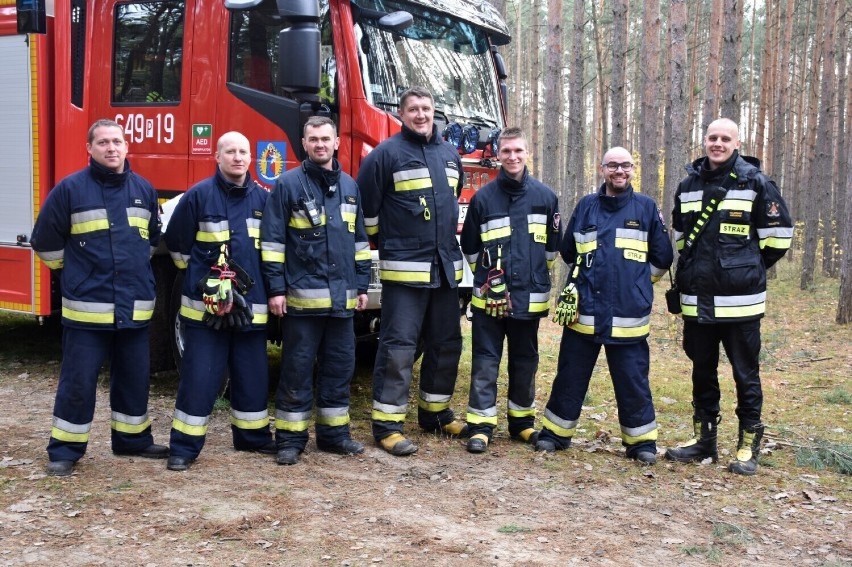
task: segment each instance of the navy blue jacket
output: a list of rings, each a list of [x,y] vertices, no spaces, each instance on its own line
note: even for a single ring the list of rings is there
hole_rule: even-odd
[[[125,161],[124,173],[115,173],[90,159],[90,166],[65,178],[50,192],[39,213],[31,238],[32,247],[44,263],[52,270],[61,270],[62,322],[69,327],[115,329],[145,327],[153,314],[156,295],[155,284],[150,258],[160,239],[159,209],[156,192],[148,181],[131,171],[129,161]]]
[[[237,186],[224,179],[217,166],[215,175],[196,184],[185,193],[174,210],[165,235],[165,242],[175,264],[179,269],[185,269],[180,312],[181,317],[191,324],[201,324],[205,309],[199,284],[218,261],[222,243],[227,245],[229,257],[242,267],[255,283],[244,297],[254,310],[252,324],[241,330],[258,330],[265,327],[268,313],[267,300],[262,281],[260,251],[261,225],[268,192],[247,174],[245,186]]]
[[[570,329],[604,344],[636,342],[645,338],[649,333],[653,294],[652,283],[658,281],[673,263],[673,252],[661,214],[654,200],[647,196],[634,192],[631,185],[622,195],[607,196],[603,184],[597,193],[585,196],[577,204],[562,240],[560,252],[565,262],[571,264],[578,262],[580,267],[576,283],[579,294],[579,321],[569,325]]]

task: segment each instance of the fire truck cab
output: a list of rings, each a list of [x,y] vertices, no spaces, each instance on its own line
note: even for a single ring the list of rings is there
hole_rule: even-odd
[[[466,185],[460,200],[459,230],[472,192],[496,176],[495,137],[505,125],[505,67],[496,47],[509,41],[508,29],[494,8],[483,0],[19,0],[0,0],[0,120],[5,129],[0,144],[6,158],[0,162],[0,265],[7,276],[0,281],[0,309],[45,317],[58,309],[58,286],[27,243],[44,197],[61,178],[87,165],[84,135],[97,118],[112,118],[125,128],[132,168],[153,183],[164,204],[214,172],[214,147],[220,134],[236,129],[249,137],[254,154],[252,176],[270,189],[284,170],[297,166],[304,157],[300,141],[303,122],[315,113],[330,116],[338,125],[340,146],[337,157],[345,171],[355,176],[362,159],[384,139],[398,131],[397,98],[408,86],[423,85],[435,95],[437,129],[458,148],[464,162]],[[158,281],[158,304],[152,331],[152,361],[156,370],[169,367],[175,338],[172,293],[176,272],[166,253],[153,258]],[[375,276],[370,308],[355,321],[359,338],[375,336],[380,325],[379,282]]]

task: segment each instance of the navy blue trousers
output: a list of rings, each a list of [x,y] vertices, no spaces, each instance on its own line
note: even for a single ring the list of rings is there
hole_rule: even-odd
[[[51,436],[47,449],[50,461],[68,460],[77,462],[86,450],[95,409],[98,374],[105,361],[109,361],[110,374],[111,442],[113,451],[128,453],[142,450],[154,443],[147,411],[150,379],[149,340],[148,328],[113,330],[92,330],[64,327],[62,337],[63,357],[54,408]]]
[[[315,423],[318,444],[336,445],[350,437],[349,424],[350,385],[355,365],[355,337],[352,317],[312,316],[285,315],[282,322],[283,334],[281,361],[281,372],[275,400],[276,414],[276,441],[279,448],[294,447],[304,452],[309,436],[308,430],[316,393],[317,413]],[[314,369],[316,363],[316,384],[314,388]]]
[[[181,373],[170,440],[170,455],[195,459],[203,448],[211,414],[226,372],[230,375],[231,426],[234,447],[238,450],[254,450],[271,442],[268,411],[268,363],[266,349],[267,336],[265,330],[240,331],[228,329],[218,331],[205,326],[185,325],[186,347],[181,365]]]

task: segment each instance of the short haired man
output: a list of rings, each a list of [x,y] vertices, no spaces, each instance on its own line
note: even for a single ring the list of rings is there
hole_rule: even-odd
[[[545,412],[536,450],[549,452],[569,447],[576,429],[592,373],[602,345],[605,350],[616,399],[623,444],[628,458],[647,464],[656,463],[657,426],[649,380],[649,350],[647,341],[653,297],[652,283],[658,281],[672,264],[673,252],[661,214],[653,198],[634,192],[631,182],[634,169],[632,156],[624,147],[613,147],[605,153],[600,168],[604,181],[597,193],[585,196],[578,202],[563,237],[560,251],[564,261],[572,266],[568,282],[560,297],[557,312],[558,323],[566,324],[561,341],[557,373]]]
[[[196,460],[204,445],[212,411],[225,373],[230,376],[231,425],[233,445],[236,450],[275,454],[275,446],[271,436],[267,406],[268,390],[267,334],[266,330],[267,314],[266,295],[261,280],[260,242],[264,208],[269,193],[250,176],[251,152],[249,140],[240,132],[226,132],[217,141],[215,174],[192,187],[180,200],[168,224],[165,240],[176,266],[184,271],[180,313],[185,335],[185,348],[171,434],[171,453],[167,465],[168,470],[185,471]]]
[[[147,410],[149,391],[149,322],[153,313],[156,294],[150,258],[160,239],[159,209],[156,192],[148,181],[133,172],[127,159],[128,146],[121,126],[112,120],[101,119],[92,124],[88,132],[86,148],[90,156],[89,166],[65,178],[50,192],[39,213],[31,239],[32,248],[51,270],[61,270],[63,354],[48,451],[47,474],[57,476],[69,476],[87,448],[95,407],[98,373],[105,359],[110,361],[111,444],[114,454],[165,459],[169,448],[154,444]]]
[[[413,87],[402,94],[399,103],[402,131],[379,144],[362,162],[358,177],[358,185],[362,195],[367,233],[378,245],[382,285],[382,319],[379,343],[373,375],[373,402],[372,421],[374,438],[383,449],[396,456],[411,455],[418,447],[403,435],[413,364],[420,339],[423,345],[418,412],[419,425],[425,430],[456,436],[464,436],[467,430],[462,422],[455,420],[450,404],[455,385],[462,345],[458,288],[463,272],[463,261],[456,237],[458,217],[458,196],[463,185],[463,173],[458,151],[440,137],[434,124],[434,101],[430,92],[422,87]]]
[[[683,348],[693,364],[692,375],[695,437],[682,446],[666,450],[666,459],[682,462],[717,460],[717,426],[720,421],[720,391],[718,375],[720,341],[731,364],[737,393],[736,413],[739,420],[739,437],[736,457],[729,465],[729,470],[735,474],[752,475],[757,471],[759,449],[764,430],[761,418],[763,397],[759,375],[760,321],[765,312],[766,270],[777,262],[790,247],[793,234],[792,220],[777,185],[760,170],[760,160],[739,154],[738,125],[728,118],[714,120],[708,127],[704,142],[706,155],[687,166],[688,176],[679,183],[674,202],[673,224],[679,256],[676,278],[684,323]]]
[[[262,230],[263,270],[270,312],[282,319],[281,371],[275,400],[276,420],[277,462],[281,465],[295,465],[308,442],[308,429],[316,395],[316,443],[320,450],[341,454],[361,454],[364,446],[351,438],[349,408],[351,379],[355,368],[355,339],[353,313],[366,307],[371,259],[357,184],[341,168],[334,156],[340,142],[334,123],[326,117],[313,116],[304,125],[302,143],[308,157],[300,167],[290,170],[279,178],[266,206]]]
[[[533,427],[535,416],[535,377],[539,361],[537,336],[540,320],[547,315],[550,301],[550,269],[555,260],[560,240],[560,221],[557,197],[553,190],[534,178],[526,168],[527,142],[524,133],[518,128],[505,128],[497,139],[501,168],[496,179],[479,189],[471,199],[461,236],[461,249],[474,274],[472,308],[472,365],[469,404],[466,418],[470,436],[466,449],[473,453],[485,452],[497,423],[497,381],[504,340],[508,339],[508,428],[511,438],[535,445],[537,433]]]

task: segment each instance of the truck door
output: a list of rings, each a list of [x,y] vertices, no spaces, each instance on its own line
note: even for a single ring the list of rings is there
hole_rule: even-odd
[[[132,169],[148,179],[164,198],[173,195],[187,188],[190,138],[189,122],[191,63],[193,55],[192,29],[196,13],[194,0],[144,0],[135,2],[105,2],[93,15],[93,29],[98,31],[91,39],[93,54],[102,53],[102,57],[93,56],[89,90],[91,119],[112,118],[124,127],[129,144],[129,158]]]
[[[25,35],[0,35],[0,83],[7,87],[0,90],[0,122],[3,126],[3,134],[0,138],[0,176],[3,180],[4,187],[0,194],[0,265],[5,275],[0,285],[0,308],[30,313],[34,313],[33,296],[34,290],[32,249],[17,245],[21,237],[25,243],[32,231],[34,206],[33,161],[36,154],[33,141],[38,139],[33,132],[32,82],[30,58],[30,43]]]

